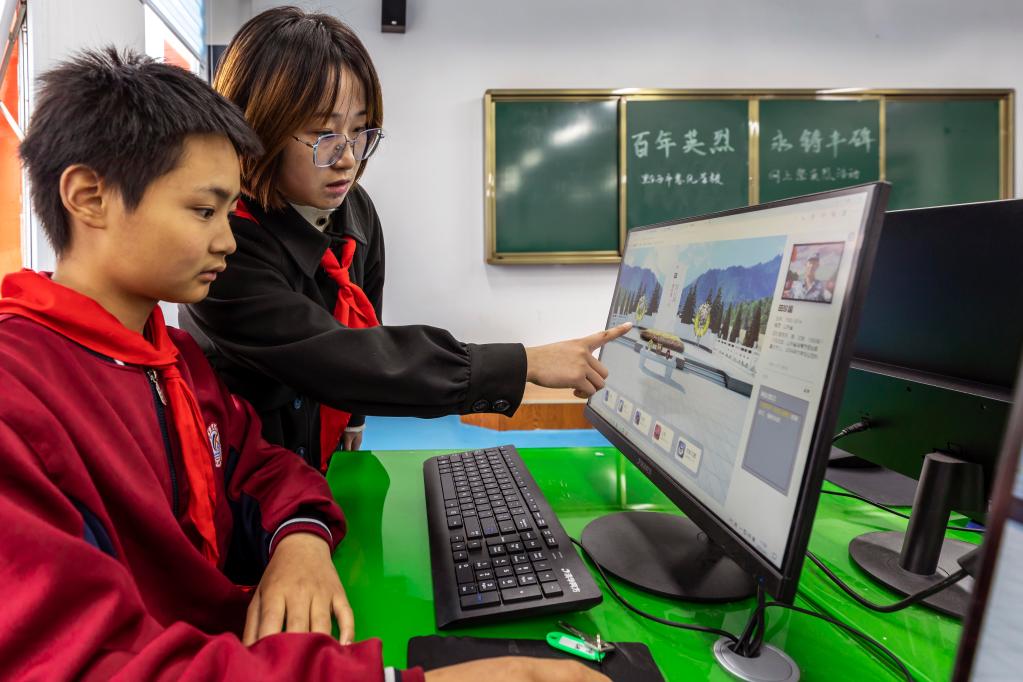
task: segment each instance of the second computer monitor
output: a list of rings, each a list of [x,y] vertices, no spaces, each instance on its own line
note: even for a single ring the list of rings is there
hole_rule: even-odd
[[[708,538],[779,599],[791,598],[805,548],[827,456],[856,317],[884,209],[887,185],[874,184],[633,231],[628,238],[607,326],[631,320],[635,329],[604,348],[600,357],[610,372],[606,388],[589,400],[587,413],[592,422],[688,515]]]

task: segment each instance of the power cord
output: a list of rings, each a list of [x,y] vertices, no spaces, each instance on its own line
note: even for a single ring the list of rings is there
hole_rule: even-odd
[[[865,418],[860,421],[850,425],[844,428],[834,435],[832,442],[833,443],[851,434],[864,431],[872,428],[872,424],[869,419]]]
[[[807,556],[822,572],[844,592],[864,607],[877,612],[886,613],[892,613],[904,609],[925,599],[947,588],[968,576],[967,570],[961,569],[935,584],[918,592],[908,596],[901,600],[890,604],[877,604],[868,600],[857,593],[843,581],[832,571],[812,552],[808,551]]]
[[[613,596],[626,608],[645,618],[667,626],[711,634],[726,638],[734,644],[738,643],[737,638],[729,632],[715,628],[682,623],[661,618],[645,612],[629,603],[624,598],[611,583],[602,566],[596,562],[579,541],[573,538],[569,539],[581,550],[583,554],[596,569]]]
[[[889,513],[905,519],[911,519],[910,515],[904,513],[890,507],[874,501],[857,494],[843,491],[821,490],[821,494],[827,494],[837,496],[852,498],[872,505]],[[969,532],[983,534],[986,530],[982,528],[972,528],[948,525],[945,530]]]
[[[730,641],[733,650],[744,656],[754,656],[759,652],[764,640],[766,629],[766,608],[784,608],[821,619],[845,630],[882,653],[893,662],[895,666],[908,682],[915,682],[908,669],[894,653],[877,641],[862,632],[826,615],[780,602],[766,602],[762,588],[758,584],[757,591],[757,605],[740,638],[720,629],[676,622],[661,618],[645,612],[629,603],[617,590],[610,581],[602,566],[596,562],[581,543],[573,538],[569,539],[579,548],[586,559],[594,566],[612,594],[623,606],[644,618],[671,627],[717,635]]]

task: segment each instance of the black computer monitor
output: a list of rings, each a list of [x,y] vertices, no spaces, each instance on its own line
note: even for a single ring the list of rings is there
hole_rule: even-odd
[[[1023,630],[1023,580],[1018,569],[1023,562],[1023,372],[1021,372],[1012,416],[1005,434],[982,553],[981,566],[964,626],[952,682],[990,682],[1018,679],[1023,668],[1023,653],[1019,646],[1019,635]]]
[[[908,533],[875,533],[855,539],[849,550],[860,567],[894,589],[907,594],[918,591],[958,569],[957,559],[973,545],[944,540],[945,528],[953,508],[983,522],[1008,413],[1023,339],[1023,317],[1017,314],[1019,292],[1023,292],[1023,199],[890,212],[886,215],[854,349],[854,355],[837,424],[839,428],[867,419],[871,428],[842,438],[836,446],[865,460],[924,483],[918,488],[911,483],[905,502],[915,506]],[[871,500],[892,503],[886,493],[904,477],[855,469],[829,469],[828,479]],[[924,603],[947,614],[961,616],[968,603],[972,581],[966,580],[927,599]]]
[[[754,581],[778,600],[789,601],[794,597],[826,464],[858,317],[878,236],[889,186],[875,183],[634,230],[629,234],[607,323],[608,327],[632,320],[634,329],[603,348],[600,358],[610,372],[606,387],[587,402],[588,420],[689,516],[627,511],[596,519],[582,533],[582,544],[596,561],[618,577],[655,592],[695,600],[725,601],[743,598],[753,593]]]

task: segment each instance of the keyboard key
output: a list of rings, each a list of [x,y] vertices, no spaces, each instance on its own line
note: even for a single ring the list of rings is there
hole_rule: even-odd
[[[493,536],[498,535],[500,531],[496,521],[490,518],[481,518],[480,521],[483,535],[489,538]]]
[[[457,582],[461,584],[464,583],[470,583],[475,582],[475,575],[472,566],[467,563],[460,563],[455,565],[456,577]]]
[[[454,499],[456,496],[453,480],[451,474],[441,474],[440,477],[441,481],[442,495],[445,500]]]
[[[513,564],[527,563],[528,559],[526,555],[522,554],[511,555],[511,560]]]
[[[463,526],[462,520],[460,516],[456,516],[452,517],[448,517],[448,528],[451,529],[462,528]]]
[[[553,571],[540,571],[537,575],[540,582],[556,582],[557,578]]]
[[[487,539],[486,541],[487,545],[492,545],[512,543],[518,541],[518,536],[514,534],[509,535],[498,535]]]
[[[536,551],[528,554],[530,561],[537,562],[546,560],[546,556],[543,552]]]
[[[501,598],[506,603],[511,603],[532,600],[541,598],[541,591],[539,586],[535,585],[528,585],[514,588],[504,589],[501,590]]]
[[[493,570],[485,570],[481,571],[476,571],[476,581],[492,580],[495,576]]]
[[[513,542],[507,544],[507,549],[509,553],[521,553],[523,550],[523,544],[520,542]]]
[[[489,547],[489,553],[491,557],[500,556],[506,554],[505,546],[501,545],[494,545]]]
[[[517,579],[514,577],[504,577],[498,579],[498,583],[502,589],[517,586]]]
[[[537,562],[533,563],[533,569],[537,571],[546,571],[551,570],[551,563],[547,561]]]
[[[446,500],[445,503],[445,508],[451,509],[452,508],[457,508],[458,504],[457,500],[451,499],[453,500]]]
[[[511,566],[503,566],[495,569],[495,575],[499,578],[511,576],[515,575],[514,570]]]
[[[516,528],[515,524],[511,520],[507,520],[499,522],[499,528],[502,534],[507,534],[515,532]],[[456,526],[451,525],[452,521],[453,520],[449,519],[449,528],[461,526],[461,518],[457,519],[458,525]]]
[[[524,543],[526,548],[530,550],[534,550],[542,548],[543,546],[540,541],[536,540],[528,540]]]
[[[487,592],[478,592],[475,594],[460,597],[460,604],[462,608],[466,610],[491,606],[496,606],[501,602],[497,591],[489,591]]]
[[[533,540],[538,536],[532,531],[527,531],[520,534],[523,540]]]
[[[527,574],[532,573],[534,569],[527,563],[514,565],[514,569],[516,574]]]
[[[494,568],[510,565],[510,561],[508,557],[498,557],[493,559],[492,562]]]
[[[563,592],[558,582],[554,581],[552,582],[543,582],[541,585],[544,596],[549,597],[547,598],[562,596]]]
[[[529,519],[525,516],[515,516],[514,520],[516,527],[521,531],[526,531],[530,529],[531,525]],[[539,526],[539,519],[538,524]]]
[[[467,538],[472,539],[482,538],[482,533],[478,519],[470,517],[464,520],[464,527]]]
[[[465,562],[468,558],[468,553],[465,551],[456,551],[452,553],[452,557],[453,561],[458,562]]]
[[[475,570],[483,570],[490,569],[492,566],[490,561],[486,560],[474,561],[471,567]]]
[[[543,539],[545,539],[546,545],[550,548],[554,548],[558,547],[558,542],[556,538],[552,537],[547,537]]]
[[[466,541],[465,540],[464,534],[458,533],[450,535],[450,542],[453,544]]]
[[[453,552],[458,551],[462,551],[466,549],[466,543],[464,542],[451,543],[451,548]]]
[[[470,540],[466,543],[465,543],[467,551],[473,551],[480,550],[482,545],[480,540]]]
[[[537,583],[537,577],[531,573],[527,574],[518,575],[518,579],[519,585],[531,585]]]
[[[484,580],[479,583],[478,588],[479,592],[486,592],[498,590],[496,581],[492,580]]]
[[[468,583],[464,584],[459,584],[459,591],[460,595],[466,595],[475,593],[477,591],[477,587],[475,583]]]
[[[542,518],[537,518],[536,517],[535,522],[537,526],[538,527],[542,529],[547,527],[547,522]]]

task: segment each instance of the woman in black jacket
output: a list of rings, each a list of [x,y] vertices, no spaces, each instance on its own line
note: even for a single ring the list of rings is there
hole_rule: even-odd
[[[284,7],[265,11],[243,25],[223,56],[213,87],[238,105],[262,140],[266,154],[242,161],[243,196],[231,221],[238,247],[204,301],[181,310],[181,325],[198,340],[231,389],[254,404],[263,418],[264,437],[297,452],[312,464],[323,468],[335,448],[358,449],[365,414],[427,417],[474,412],[515,413],[527,380],[547,387],[569,387],[585,397],[602,388],[607,372],[591,353],[629,328],[622,327],[574,340],[530,348],[515,343],[479,345],[459,342],[447,331],[431,326],[380,326],[384,272],[384,244],[380,222],[370,198],[357,182],[382,138],[382,101],[377,74],[363,45],[347,26],[330,16]]]

